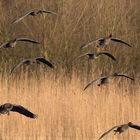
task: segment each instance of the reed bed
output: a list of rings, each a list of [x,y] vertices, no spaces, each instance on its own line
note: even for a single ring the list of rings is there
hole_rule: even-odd
[[[7,76],[2,78],[0,81],[0,96],[1,94],[0,102],[2,103],[9,102],[22,105],[26,107],[36,114],[38,114],[38,118],[34,120],[25,117],[16,113],[11,113],[10,116],[1,116],[0,123],[0,135],[1,139],[15,139],[19,140],[30,139],[46,140],[44,139],[57,140],[61,139],[64,140],[89,140],[93,139],[94,140],[98,139],[101,134],[106,130],[113,126],[113,125],[126,123],[129,121],[140,124],[139,118],[140,114],[140,107],[139,109],[140,101],[140,94],[139,83],[132,83],[124,79],[120,79],[116,81],[116,79],[112,79],[108,85],[104,87],[100,88],[96,85],[90,88],[85,91],[83,89],[86,83],[86,80],[81,81],[81,80],[77,75],[73,73],[71,80],[64,76],[60,76],[56,79],[54,75],[50,73],[40,74],[38,79],[35,73],[30,79],[28,76],[28,72],[21,74],[20,79],[14,75],[11,77]],[[119,140],[123,139],[132,140],[139,140],[140,134],[137,130],[129,129],[130,130],[121,135],[115,135],[111,134],[106,138],[109,140]]]

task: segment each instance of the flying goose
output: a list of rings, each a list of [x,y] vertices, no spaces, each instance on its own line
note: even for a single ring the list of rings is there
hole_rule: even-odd
[[[99,86],[103,85],[107,83],[108,83],[108,78],[115,77],[124,77],[134,81],[134,78],[128,76],[124,74],[120,74],[116,72],[111,75],[106,76],[102,76],[94,80],[93,80],[86,85],[84,89],[85,90],[90,86],[96,82],[97,81],[99,81],[98,87]]]
[[[108,52],[104,51],[105,52],[100,52],[96,54],[94,53],[86,53],[79,56],[78,58],[86,57],[90,60],[97,59],[99,56],[104,55],[108,56],[110,58],[115,61],[116,61],[116,59],[113,55]]]
[[[109,36],[95,40],[93,40],[87,43],[83,44],[80,48],[81,49],[85,48],[95,43],[96,45],[96,47],[101,48],[107,45],[112,41],[122,43],[128,46],[129,47],[133,47],[131,45],[126,42],[119,39],[113,38],[112,39],[112,34],[109,35]]]
[[[30,15],[31,16],[37,16],[37,15],[45,13],[50,14],[56,15],[58,14],[52,11],[39,9],[34,9],[30,11],[24,15],[20,17],[13,21],[13,23],[17,23],[26,17]]]
[[[103,76],[99,78],[98,78],[94,80],[93,80],[86,85],[84,89],[85,90],[91,85],[95,83],[97,81],[99,81],[98,87],[99,86],[103,85],[109,82],[108,81],[109,76]]]
[[[33,118],[33,119],[37,118],[37,115],[34,114],[27,109],[20,105],[17,105],[9,103],[5,103],[5,104],[0,105],[0,116],[1,114],[5,115],[3,114],[8,114],[9,116],[10,112],[10,111],[17,112],[27,117]]]
[[[36,41],[28,38],[15,38],[13,39],[8,41],[4,43],[0,46],[0,48],[10,48],[15,47],[18,41],[28,42],[36,44],[38,44],[40,43]]]
[[[102,139],[102,138],[112,131],[116,132],[115,133],[115,134],[118,133],[120,134],[128,129],[129,127],[132,128],[139,130],[140,130],[140,126],[137,125],[132,123],[133,122],[129,122],[129,123],[116,126],[113,127],[101,135],[99,139],[98,140]]]
[[[51,68],[55,68],[54,67],[48,60],[43,57],[35,57],[37,58],[29,59],[25,59],[23,60],[12,68],[10,72],[10,74],[14,72],[12,71],[16,71],[14,70],[16,69],[22,65],[24,65],[22,64],[31,65],[35,63],[40,64],[41,63],[45,64]]]

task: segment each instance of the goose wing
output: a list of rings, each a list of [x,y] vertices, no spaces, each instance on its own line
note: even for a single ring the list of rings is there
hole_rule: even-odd
[[[109,57],[113,60],[116,61],[116,59],[113,55],[108,52],[101,52],[97,54],[98,56],[101,55],[105,55]]]
[[[86,53],[84,54],[83,54],[77,57],[79,58],[76,59],[81,58],[87,56],[95,55],[92,53]]]
[[[46,13],[56,15],[58,14],[52,11],[46,10],[39,10],[40,13]]]
[[[36,60],[43,63],[48,65],[50,68],[54,68],[54,67],[49,61],[42,57],[37,57]]]
[[[16,42],[16,38],[12,39],[8,41],[7,41],[0,45],[0,48],[4,47],[5,49],[6,45],[7,45],[11,43],[12,43]]]
[[[33,43],[37,44],[41,44],[40,43],[32,39],[28,38],[16,38],[17,41],[21,41]]]
[[[37,118],[37,115],[34,114],[27,109],[20,105],[13,105],[13,107],[11,111],[20,113],[21,114],[31,118]]]
[[[84,44],[80,46],[80,50],[81,49],[85,48],[91,45],[97,41],[98,40],[92,40],[92,41],[85,43]]]
[[[99,80],[99,78],[94,80],[93,80],[86,85],[84,89],[85,90],[91,85],[97,81],[98,80]]]
[[[129,124],[129,127],[139,130],[140,130],[140,126],[135,124],[131,124],[130,126]]]
[[[14,20],[13,23],[17,23],[32,13],[34,10],[31,10],[31,11],[20,17]]]
[[[99,139],[98,140],[102,139],[102,138],[112,131],[119,127],[120,126],[115,126],[113,127],[101,135]]]
[[[85,90],[90,86],[96,82],[97,81],[105,77],[101,77],[99,78],[98,78],[94,80],[93,80],[86,85],[84,89]]]
[[[104,41],[106,39],[104,38],[98,38],[100,39],[90,41],[82,45],[81,45],[80,49],[86,48],[87,47],[95,43],[97,43],[101,41]]]
[[[22,65],[22,64],[26,64],[30,62],[32,60],[28,59],[24,59],[26,60],[23,60],[12,68],[10,72],[10,74],[14,73],[12,72],[16,70],[14,69],[16,69]]]
[[[114,76],[116,76],[125,77],[131,80],[133,80],[135,79],[127,75],[123,74],[118,74]]]
[[[117,42],[122,43],[130,47],[133,47],[131,45],[126,42],[123,41],[119,39],[113,38],[111,38],[111,40]]]
[[[0,45],[0,48],[6,47],[4,46],[6,45],[11,42],[9,41],[6,42]]]

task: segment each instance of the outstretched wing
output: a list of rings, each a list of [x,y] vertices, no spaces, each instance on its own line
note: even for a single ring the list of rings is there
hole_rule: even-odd
[[[131,45],[126,42],[123,41],[119,39],[113,38],[111,38],[111,40],[117,42],[122,43],[130,47],[133,47]]]
[[[97,41],[98,40],[93,40],[80,46],[80,50],[81,49],[85,48],[91,45]]]
[[[80,58],[87,56],[95,55],[92,53],[86,53],[84,54],[83,54],[77,57],[77,59]]]
[[[129,124],[129,127],[139,130],[140,130],[140,126],[139,126],[135,124],[131,124],[130,126]]]
[[[14,20],[12,23],[17,23],[29,15],[31,15],[29,14],[33,12],[33,10],[20,17]]]
[[[108,52],[101,52],[97,54],[98,56],[101,55],[105,55],[109,57],[113,60],[116,61],[116,59],[113,55]]]
[[[2,48],[6,46],[10,41],[8,41],[0,45],[0,48]]]
[[[29,38],[16,38],[17,41],[23,41],[32,43],[39,44],[40,44],[40,43],[36,41]]]
[[[104,38],[98,38],[100,39],[90,41],[82,45],[80,48],[81,49],[85,48],[95,43],[98,44],[100,42],[102,42],[106,39]]]
[[[18,105],[13,105],[13,107],[11,111],[17,112],[28,117],[33,118],[37,118],[37,115],[34,114],[27,109],[22,106]]]
[[[42,57],[38,57],[37,59],[36,57],[36,60],[43,63],[48,65],[50,68],[54,68],[54,67],[49,61]]]
[[[98,78],[98,79],[93,80],[86,85],[84,89],[85,90],[91,85],[97,81],[98,80],[102,78]]]
[[[104,79],[110,77],[110,75],[106,76],[102,76],[99,78],[92,81],[88,83],[84,89],[85,90],[91,85],[95,83],[96,81]]]
[[[10,72],[10,74],[14,73],[12,72],[16,70],[14,69],[16,69],[22,65],[23,64],[31,63],[29,62],[32,60],[28,59],[24,59],[26,60],[23,60],[12,68]]]
[[[46,13],[56,15],[58,14],[52,11],[46,10],[40,10],[41,13]]]
[[[113,127],[101,135],[99,139],[98,140],[102,139],[102,138],[113,130],[114,130],[119,126],[115,126]]]
[[[118,74],[115,76],[125,77],[129,79],[134,80],[134,78],[127,76],[129,75],[122,74]]]

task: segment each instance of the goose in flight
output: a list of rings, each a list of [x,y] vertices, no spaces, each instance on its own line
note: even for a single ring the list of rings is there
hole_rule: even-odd
[[[93,80],[86,85],[84,89],[85,90],[90,86],[96,82],[99,81],[98,87],[99,86],[103,85],[107,83],[108,83],[108,79],[112,77],[125,77],[126,78],[134,81],[134,78],[131,77],[124,74],[120,74],[116,72],[111,75],[106,76],[102,76],[94,80]]]
[[[17,105],[9,103],[5,103],[5,104],[0,105],[0,115],[3,114],[8,114],[9,116],[10,112],[10,111],[17,112],[27,117],[33,118],[33,119],[37,118],[37,115],[34,114],[27,109],[20,105]]]
[[[24,15],[20,17],[13,21],[13,23],[17,23],[23,19],[28,16],[37,16],[37,15],[45,13],[50,14],[56,15],[58,14],[52,11],[39,9],[34,9],[30,11]]]
[[[14,72],[12,71],[16,71],[14,70],[16,69],[22,65],[24,65],[22,64],[31,65],[35,63],[40,64],[41,63],[45,64],[51,68],[55,68],[54,67],[48,60],[43,57],[35,57],[37,58],[29,59],[25,59],[23,60],[12,68],[10,72],[10,74]]]
[[[105,52],[100,52],[96,54],[94,53],[86,53],[79,56],[78,58],[86,57],[90,60],[96,59],[100,56],[105,55],[112,59],[112,60],[116,61],[116,59],[113,55],[108,52],[104,51]]]
[[[133,122],[129,122],[129,123],[115,126],[110,129],[101,135],[99,139],[98,140],[102,139],[102,138],[112,131],[116,132],[115,133],[115,134],[118,133],[120,134],[127,130],[129,127],[132,128],[139,130],[140,130],[140,126],[137,125],[132,123]]]
[[[93,40],[82,45],[80,48],[81,49],[85,48],[95,43],[96,45],[96,47],[101,48],[105,47],[107,45],[112,41],[121,43],[127,45],[129,47],[133,47],[131,45],[124,41],[116,38],[112,38],[112,34],[109,35],[109,36],[95,40]]]
[[[97,81],[99,81],[98,87],[99,86],[103,85],[109,82],[108,81],[109,76],[103,76],[99,78],[98,78],[94,80],[93,80],[86,85],[84,89],[85,90],[90,86],[96,82]]]
[[[34,40],[27,38],[15,38],[6,42],[1,45],[0,44],[0,48],[10,48],[15,47],[18,41],[28,42],[36,44],[40,44],[40,43]]]

